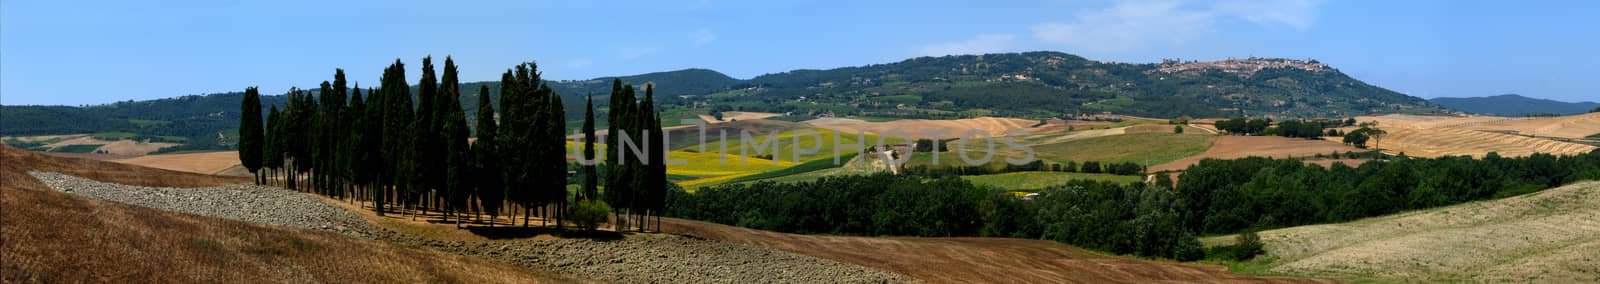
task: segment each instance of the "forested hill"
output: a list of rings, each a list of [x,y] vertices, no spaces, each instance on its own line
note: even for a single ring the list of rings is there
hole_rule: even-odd
[[[1600,103],[1592,102],[1566,102],[1543,99],[1531,98],[1515,94],[1506,94],[1497,96],[1458,98],[1445,97],[1430,99],[1429,101],[1438,105],[1452,109],[1473,113],[1508,116],[1517,116],[1533,114],[1546,114],[1565,115],[1578,114],[1596,111],[1600,107]]]
[[[1062,114],[1110,112],[1155,117],[1175,117],[1181,115],[1216,117],[1225,116],[1332,117],[1391,112],[1426,112],[1436,109],[1424,100],[1373,86],[1352,78],[1320,62],[1283,59],[1243,59],[1208,62],[1173,62],[1138,64],[1101,62],[1059,52],[1018,53],[914,58],[896,63],[822,70],[802,70],[759,76],[749,81],[758,88],[730,92],[722,97],[747,96],[766,101],[772,110],[798,110],[807,108],[800,98],[855,106],[844,110],[883,116],[915,116],[946,117],[988,114],[1021,117],[1053,116]]]
[[[912,118],[954,118],[978,116],[1041,118],[1106,112],[1154,117],[1198,116],[1340,117],[1374,113],[1436,111],[1436,107],[1426,101],[1364,83],[1318,61],[1250,58],[1208,62],[1171,62],[1140,64],[1101,62],[1059,52],[1016,53],[913,58],[899,62],[822,70],[796,70],[741,80],[708,69],[690,69],[619,77],[625,82],[636,84],[655,83],[660,110],[682,113],[705,113],[695,108],[722,107],[748,111],[791,112],[800,116],[825,114]],[[214,137],[220,132],[231,135],[236,129],[241,93],[228,93],[78,107],[54,106],[0,106],[0,135],[30,135],[124,131],[147,135]],[[581,121],[583,96],[592,93],[602,113],[610,90],[610,77],[587,80],[547,81],[567,104],[570,125]],[[498,82],[463,83],[462,104],[470,117],[476,114],[478,84],[489,84],[492,100],[498,101]],[[283,104],[283,95],[262,96],[263,107]],[[315,91],[316,74],[308,74],[308,87]]]

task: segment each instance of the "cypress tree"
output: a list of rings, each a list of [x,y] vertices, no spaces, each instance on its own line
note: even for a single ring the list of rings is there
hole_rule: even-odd
[[[325,174],[326,181],[324,185],[328,193],[338,198],[343,198],[342,180],[346,178],[343,174],[344,170],[344,141],[348,138],[347,131],[348,126],[346,117],[348,84],[342,68],[336,68],[331,93],[323,94],[324,124],[324,145],[327,150],[324,151],[325,161],[324,167],[320,168]]]
[[[603,200],[612,207],[612,212],[618,212],[617,216],[621,216],[622,211],[618,210],[622,204],[622,177],[623,173],[618,154],[619,142],[619,128],[625,120],[620,118],[625,112],[626,108],[621,102],[624,90],[620,79],[614,78],[607,111],[608,133],[606,140],[605,160],[606,178],[603,195]],[[614,228],[621,223],[619,218],[619,222],[613,222]]]
[[[345,148],[340,151],[343,163],[341,168],[348,184],[349,198],[354,201],[360,198],[359,190],[368,183],[368,179],[361,170],[367,166],[363,162],[364,151],[362,147],[366,117],[366,107],[358,82],[351,90],[350,103],[345,113],[345,123],[350,126],[343,144]]]
[[[583,160],[592,160],[596,159],[595,143],[596,139],[594,120],[594,110],[592,96],[592,92],[586,98],[585,114],[583,126],[584,140]],[[581,198],[586,199],[594,199],[599,198],[597,169],[596,165],[582,165],[583,175]]]
[[[263,158],[262,163],[263,168],[270,169],[274,172],[283,167],[282,141],[281,136],[283,134],[281,129],[282,117],[276,105],[271,107],[267,116],[265,129],[262,154]],[[275,179],[277,175],[271,175]]]
[[[382,174],[387,165],[383,163],[384,113],[386,103],[381,95],[385,93],[380,90],[369,89],[366,93],[367,97],[361,120],[359,156],[358,178],[366,188],[365,199],[374,202],[373,206],[378,215],[382,216],[382,198],[384,179]]]
[[[478,100],[477,125],[477,140],[472,146],[475,156],[477,186],[475,195],[479,197],[481,206],[490,216],[490,223],[492,227],[499,214],[500,206],[504,199],[504,189],[500,165],[500,157],[496,150],[498,144],[496,140],[497,131],[494,108],[490,99],[488,85],[480,85]]]
[[[410,90],[405,81],[404,65],[397,59],[383,78],[382,88],[385,105],[383,131],[383,146],[382,164],[387,166],[382,175],[383,180],[386,184],[384,192],[386,199],[391,193],[404,204],[404,197],[397,193],[409,186],[405,171],[414,150],[411,146],[409,138],[416,134],[411,129],[411,125],[414,120]]]
[[[416,180],[420,183],[408,193],[419,195],[414,205],[426,211],[426,207],[422,207],[422,199],[434,190],[441,188],[445,168],[438,166],[443,164],[442,154],[439,150],[443,148],[441,136],[442,130],[437,110],[438,84],[430,55],[422,59],[422,75],[417,86],[419,102],[415,113],[416,131],[411,138],[417,140],[417,145],[413,145],[416,149],[413,154],[417,159],[413,164],[416,170]]]
[[[641,108],[642,117],[645,122],[644,131],[648,133],[651,140],[649,156],[650,163],[643,165],[646,170],[642,175],[645,180],[641,184],[645,185],[639,189],[642,202],[641,211],[647,218],[649,214],[659,214],[664,201],[666,181],[665,172],[665,154],[667,150],[665,140],[665,135],[661,128],[660,115],[654,110],[653,83],[646,86],[645,98]],[[641,229],[648,228],[648,219],[641,219],[640,225]]]
[[[248,87],[245,92],[241,106],[241,116],[239,132],[239,157],[244,167],[255,176],[255,183],[259,185],[263,182],[262,175],[257,171],[261,169],[264,133],[259,93],[256,87]]]
[[[327,170],[331,156],[330,141],[333,135],[330,134],[332,128],[337,127],[333,123],[338,119],[329,112],[334,106],[331,101],[333,91],[329,81],[323,81],[320,85],[318,92],[319,107],[316,111],[315,118],[312,123],[313,138],[312,152],[314,173],[312,172],[313,189],[319,194],[328,195],[328,178],[329,174]]]
[[[541,137],[546,154],[544,162],[548,171],[545,186],[546,195],[544,202],[555,204],[555,212],[549,216],[556,218],[558,228],[562,226],[562,219],[561,212],[565,212],[567,195],[567,164],[565,146],[565,108],[559,94],[553,92],[548,86],[541,87],[549,96],[548,110],[545,116],[546,122],[545,134]]]
[[[456,216],[458,228],[461,220],[460,212],[466,207],[470,194],[473,190],[474,184],[472,171],[473,163],[473,154],[467,141],[468,131],[464,112],[459,105],[458,97],[453,94],[459,92],[457,87],[453,86],[448,78],[444,87],[445,93],[452,96],[443,97],[454,103],[447,103],[448,109],[445,118],[446,124],[445,128],[449,135],[445,142],[447,146],[447,198],[446,207],[451,214]],[[446,78],[453,77],[454,69],[447,57],[446,70]]]

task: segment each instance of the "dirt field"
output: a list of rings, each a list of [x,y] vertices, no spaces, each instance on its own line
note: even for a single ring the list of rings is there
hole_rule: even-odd
[[[1600,181],[1589,181],[1526,195],[1365,219],[1347,223],[1306,226],[1260,232],[1268,253],[1277,260],[1270,263],[1271,271],[1291,274],[1363,279],[1421,281],[1592,283],[1600,280],[1600,257],[1595,252],[1600,251]],[[1231,237],[1216,237],[1204,241],[1208,243],[1224,243]]]
[[[0,167],[0,225],[0,280],[8,282],[475,282],[562,282],[567,280],[532,274],[524,269],[436,252],[404,248],[371,241],[356,240],[338,235],[256,225],[250,223],[171,212],[111,202],[87,199],[51,190],[25,172],[29,170],[53,171],[102,181],[149,186],[209,186],[245,182],[249,180],[192,174],[80,159],[58,158],[1,146],[4,162]]]
[[[1392,154],[1403,152],[1410,156],[1433,157],[1448,155],[1467,155],[1478,157],[1492,151],[1504,156],[1524,156],[1539,152],[1559,155],[1585,153],[1594,150],[1594,146],[1485,131],[1482,130],[1514,130],[1540,133],[1544,135],[1565,137],[1593,131],[1600,128],[1600,114],[1586,114],[1573,116],[1532,119],[1521,119],[1486,116],[1468,116],[1464,117],[1446,116],[1396,115],[1357,117],[1360,122],[1376,121],[1378,128],[1385,130],[1389,134],[1368,143]]]
[[[999,138],[1007,131],[1013,129],[1024,129],[1036,134],[1043,132],[1041,129],[1033,128],[1039,121],[1009,118],[982,117],[977,118],[950,120],[935,120],[913,119],[899,120],[884,122],[869,122],[855,119],[837,118],[822,118],[805,121],[801,123],[824,128],[842,131],[846,133],[864,132],[881,134],[892,129],[914,136],[921,137],[924,131],[943,131],[947,133],[937,138],[954,138],[971,129],[977,129]]]
[[[1169,282],[1175,283],[1264,282],[1287,283],[1332,281],[1308,279],[1254,277],[1230,273],[1222,266],[1133,259],[1106,255],[1049,241],[1002,238],[900,238],[878,237],[812,236],[769,232],[689,220],[665,219],[663,225],[665,231],[710,239],[747,243],[827,259],[831,259],[904,274],[934,283],[1136,283]]]
[[[1334,142],[1322,140],[1311,140],[1273,136],[1222,136],[1217,138],[1212,147],[1201,154],[1187,157],[1172,162],[1150,167],[1149,172],[1168,171],[1181,171],[1202,160],[1208,158],[1229,159],[1256,156],[1277,158],[1300,157],[1310,157],[1316,154],[1329,154],[1335,151],[1341,152],[1362,151],[1361,149]],[[1347,165],[1355,166],[1355,164],[1347,163]]]
[[[211,152],[152,155],[141,156],[117,160],[111,160],[114,162],[139,166],[210,175],[220,173],[240,164],[237,151],[218,151]]]

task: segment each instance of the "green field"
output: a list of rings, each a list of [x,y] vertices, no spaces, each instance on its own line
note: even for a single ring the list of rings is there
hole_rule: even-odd
[[[1147,166],[1162,164],[1206,151],[1214,143],[1215,136],[1207,135],[1163,133],[1135,133],[1083,139],[1054,144],[1033,146],[1037,159],[1041,159],[1060,162],[1067,161],[1132,162]]]
[[[867,145],[876,143],[880,136],[873,134],[866,134],[860,137],[853,133],[839,133],[833,130],[817,128],[809,128],[785,131],[778,134],[777,139],[778,149],[775,156],[769,148],[759,154],[755,146],[751,146],[744,150],[746,154],[751,156],[762,155],[770,155],[779,160],[790,161],[794,159],[794,153],[799,149],[818,149],[814,154],[800,155],[801,162],[823,159],[832,161],[835,148],[838,144],[850,145],[854,144]],[[729,133],[727,140],[705,143],[706,153],[720,153],[725,144],[727,152],[731,155],[737,155],[741,153],[740,147],[743,142],[742,137],[735,133]],[[771,137],[765,133],[751,131],[752,145],[770,141]],[[904,143],[904,138],[888,138],[884,143]],[[857,149],[839,149],[841,156],[847,153],[856,153]],[[681,147],[680,150],[699,150],[698,146]],[[820,146],[818,140],[811,136],[814,131],[820,139]],[[839,136],[838,143],[833,139],[836,132]],[[798,134],[798,143],[795,142]]]
[[[104,145],[94,144],[80,144],[76,145],[68,145],[54,148],[49,150],[51,152],[66,153],[90,153],[94,151]]]
[[[859,161],[852,164],[848,163],[839,167],[830,168],[789,175],[780,176],[771,178],[763,179],[760,181],[770,181],[784,183],[810,181],[825,177],[852,175],[867,175],[888,171],[880,164],[873,164],[866,161]],[[827,160],[819,160],[831,163],[831,159]]]
[[[1137,182],[1142,179],[1137,176],[1130,176],[1102,174],[1057,172],[1014,172],[1000,174],[969,176],[962,176],[962,178],[976,185],[996,187],[1014,191],[1037,191],[1051,186],[1060,185],[1072,180],[1083,180],[1106,181],[1121,183]]]

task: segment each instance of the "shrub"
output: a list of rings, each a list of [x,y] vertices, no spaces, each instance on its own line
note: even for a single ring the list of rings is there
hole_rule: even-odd
[[[1252,259],[1256,256],[1264,252],[1262,244],[1258,235],[1254,230],[1241,233],[1236,236],[1236,242],[1232,247],[1232,259],[1238,261],[1243,261]]]
[[[596,229],[599,225],[604,222],[610,213],[610,207],[606,202],[599,200],[581,200],[571,207],[569,214],[570,219],[577,223],[579,227],[592,231]]]

